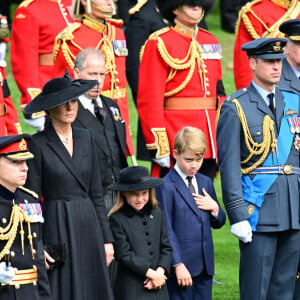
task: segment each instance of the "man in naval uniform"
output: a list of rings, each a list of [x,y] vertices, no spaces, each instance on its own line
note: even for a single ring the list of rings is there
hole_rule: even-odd
[[[28,168],[26,162],[27,159],[33,158],[33,154],[27,150],[26,140],[31,136],[24,134],[19,135],[15,135],[0,137],[0,284],[0,298],[7,300],[22,300],[26,299],[35,300],[50,300],[50,289],[47,277],[44,259],[44,251],[41,237],[43,220],[41,208],[37,194],[21,186],[26,182]]]

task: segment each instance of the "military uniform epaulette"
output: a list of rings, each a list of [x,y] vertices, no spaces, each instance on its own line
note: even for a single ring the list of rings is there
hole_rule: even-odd
[[[256,15],[252,8],[263,0],[256,0],[247,3],[240,11],[238,19],[235,30],[236,34],[237,34],[242,20],[249,34],[253,39],[257,39],[261,37],[256,31],[248,16],[248,13],[252,15],[256,20],[262,24],[266,31],[262,36],[267,37],[284,36],[280,32],[278,28],[281,23],[289,19],[297,18],[300,9],[300,5],[298,0],[289,0],[291,1],[277,0],[279,1],[271,0],[274,4],[286,10],[286,12],[274,24],[269,27],[260,17]]]
[[[111,19],[106,19],[106,23],[107,22],[117,27],[119,27],[123,26],[124,22],[122,19],[115,19],[109,18]]]
[[[226,97],[226,101],[232,101],[237,98],[238,98],[244,94],[247,93],[247,89],[246,88],[242,88],[244,89],[241,89],[237,91],[230,95],[231,96]]]
[[[60,39],[63,40],[68,40],[73,39],[73,37],[72,33],[80,27],[81,27],[82,24],[78,22],[76,22],[71,24],[70,24],[63,30],[57,35],[56,40]]]
[[[151,34],[150,35],[148,39],[148,40],[152,40],[157,39],[160,35],[165,33],[169,31],[170,29],[170,27],[166,27],[162,28],[156,31]],[[144,53],[145,46],[147,42],[147,40],[144,45],[141,48],[139,57],[141,62],[142,57]]]
[[[65,41],[71,40],[74,38],[73,33],[76,30],[81,27],[82,24],[80,23],[75,22],[75,23],[70,24],[62,31],[57,35],[55,41],[53,49],[53,57],[54,61],[55,61],[62,43],[64,44],[67,42]],[[68,64],[72,66],[73,62],[68,60]]]
[[[254,38],[259,38],[259,37],[253,27],[247,15],[251,10],[252,6],[262,1],[263,0],[257,0],[249,2],[244,6],[242,7],[239,13],[238,19],[235,26],[235,32],[237,35],[240,25],[242,19],[248,31],[254,31],[253,34],[255,33],[258,36]],[[251,35],[252,37],[252,34],[249,32]]]
[[[163,34],[169,31],[170,29],[170,27],[164,27],[152,33],[149,37],[149,39],[155,39],[162,34]]]
[[[18,6],[21,7],[26,7],[28,6],[33,2],[36,0],[25,0]]]
[[[25,186],[19,186],[18,189],[19,189],[30,195],[35,198],[38,199],[39,197],[37,193],[29,189],[24,187]]]

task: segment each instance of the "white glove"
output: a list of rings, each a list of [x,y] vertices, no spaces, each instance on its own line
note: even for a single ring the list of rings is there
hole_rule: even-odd
[[[0,283],[2,283],[7,284],[11,282],[15,276],[15,270],[14,268],[10,266],[6,266],[6,264],[5,262],[1,262],[0,265]]]
[[[1,42],[0,45],[0,61],[4,60],[5,58],[5,56],[7,52],[7,43],[5,42]]]
[[[170,166],[170,156],[166,156],[168,157],[156,158],[158,159],[153,159],[153,161],[162,167],[167,168],[171,167]]]
[[[26,118],[24,119],[26,123],[33,127],[34,128],[38,131],[43,131],[45,123],[45,116],[40,116],[40,117],[32,119],[26,119]]]
[[[250,225],[248,221],[246,220],[233,224],[231,227],[231,233],[242,241],[242,242],[247,243],[252,241],[252,230]]]

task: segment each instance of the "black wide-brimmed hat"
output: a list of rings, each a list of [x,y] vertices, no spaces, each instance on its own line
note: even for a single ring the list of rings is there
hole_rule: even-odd
[[[29,151],[28,150],[26,141],[30,139],[31,139],[31,135],[27,134],[18,134],[20,135],[16,135],[2,136],[0,138],[0,156],[4,156],[8,159],[12,160],[21,161],[29,159],[31,159],[35,156]]]
[[[76,80],[71,80],[65,76],[66,77],[62,77],[54,78],[49,81],[44,85],[43,90],[40,94],[27,104],[24,109],[24,114],[30,114],[51,109],[52,109],[78,97],[94,87],[99,82],[96,80],[84,80],[80,79]]]
[[[294,19],[283,22],[279,27],[279,30],[284,33],[286,37],[293,41],[300,41],[300,19]]]
[[[125,168],[120,171],[120,177],[118,181],[118,182],[109,185],[107,189],[118,191],[136,191],[145,190],[156,187],[157,186],[161,184],[162,180],[163,179],[157,178],[155,178],[150,176],[148,171],[146,167],[140,166],[132,166],[134,167],[129,167]]]
[[[262,59],[281,59],[286,57],[284,53],[284,48],[287,42],[287,40],[282,38],[260,38],[244,44],[243,44],[241,48],[242,50],[246,51],[248,56],[255,56]]]
[[[215,0],[156,0],[157,6],[163,18],[167,20],[172,24],[174,23],[174,20],[176,16],[173,12],[173,10],[183,5],[196,6],[201,6],[205,13],[206,14],[212,9],[215,3]]]

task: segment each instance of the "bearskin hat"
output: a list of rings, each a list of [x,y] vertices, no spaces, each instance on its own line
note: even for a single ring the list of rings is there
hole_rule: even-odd
[[[215,0],[156,0],[157,6],[163,18],[167,20],[172,24],[174,23],[175,15],[172,11],[177,8],[183,5],[196,6],[200,6],[204,9],[205,15],[212,9],[215,3]]]

